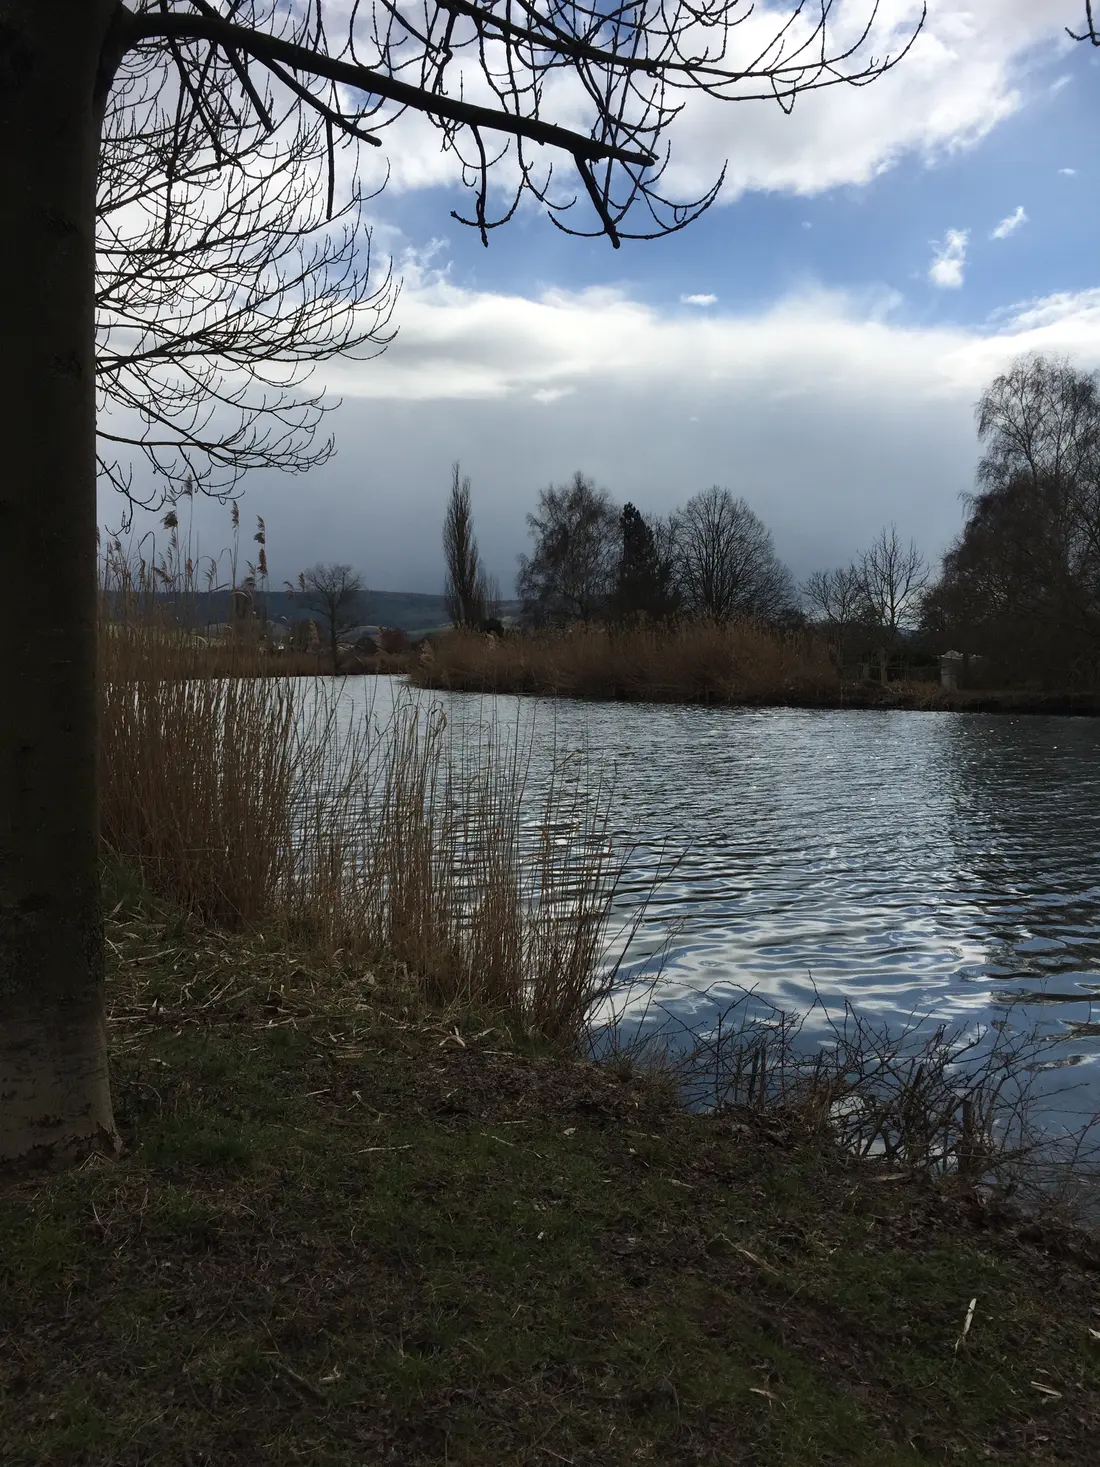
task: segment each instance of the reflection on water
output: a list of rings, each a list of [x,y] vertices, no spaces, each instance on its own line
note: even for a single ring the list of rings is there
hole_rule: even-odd
[[[806,1011],[817,997],[834,1011],[848,999],[858,1011],[899,1023],[918,1015],[963,1022],[1007,1017],[1012,1027],[1064,1034],[1063,1061],[1100,1057],[1100,1029],[1091,1008],[1100,993],[1100,721],[1049,717],[867,711],[751,710],[636,704],[595,704],[425,693],[445,704],[453,728],[473,738],[488,719],[529,729],[533,736],[532,799],[545,779],[553,752],[584,750],[592,772],[613,784],[613,834],[635,847],[620,902],[625,912],[646,896],[654,870],[672,847],[685,855],[653,901],[629,955],[636,973],[667,943],[662,988],[666,1008],[701,1022],[734,991],[752,988],[787,1010]],[[389,679],[348,681],[341,704],[344,717],[360,717],[369,699],[384,718],[397,688]]]

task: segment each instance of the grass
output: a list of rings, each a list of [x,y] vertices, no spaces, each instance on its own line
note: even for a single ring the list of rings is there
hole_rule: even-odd
[[[116,1101],[127,1149],[120,1161],[0,1185],[0,1429],[5,1467],[274,1464],[577,1464],[787,1464],[1093,1463],[1100,1420],[1100,1252],[1087,1236],[1027,1224],[878,1162],[856,1160],[779,1110],[692,1115],[680,1108],[667,1076],[620,1062],[595,1067],[466,1004],[436,1005],[394,964],[352,974],[284,941],[217,931],[157,899],[117,865],[111,868],[108,987]]]

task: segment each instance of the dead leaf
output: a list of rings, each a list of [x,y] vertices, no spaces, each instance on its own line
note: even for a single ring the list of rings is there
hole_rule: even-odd
[[[740,1253],[755,1265],[779,1277],[781,1276],[778,1270],[768,1263],[758,1257],[746,1248],[735,1244],[734,1247],[736,1251]]]
[[[749,1392],[760,1395],[766,1398],[771,1402],[775,1404],[783,1404],[776,1395],[766,1388],[750,1387]]]

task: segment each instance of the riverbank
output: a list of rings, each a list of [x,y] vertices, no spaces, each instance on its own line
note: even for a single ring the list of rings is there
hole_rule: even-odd
[[[430,642],[408,669],[411,684],[432,690],[612,701],[682,703],[688,705],[825,709],[898,709],[936,711],[1100,715],[1100,692],[1023,689],[944,689],[935,681],[842,681],[823,644],[811,634],[779,633],[751,625],[724,627],[690,624],[666,630],[644,627],[616,631],[598,627],[509,635],[502,639],[455,631]]]
[[[953,712],[1100,716],[1100,693],[1017,689],[988,690],[970,689],[945,690],[933,683],[895,682],[883,687],[878,684],[842,684],[836,702],[796,705],[840,708],[895,709]]]
[[[627,1066],[592,1066],[518,1033],[493,1014],[430,1006],[400,970],[344,975],[305,950],[201,925],[134,887],[114,891],[107,927],[113,1076],[124,1157],[50,1177],[0,1183],[0,1421],[5,1467],[129,1464],[433,1464],[757,1464],[1092,1463],[1100,1420],[1100,1251],[1085,1234],[1029,1225],[897,1171],[853,1160],[782,1112],[692,1116],[678,1107],[668,1081]]]
[[[185,664],[186,676],[217,678],[242,676],[307,678],[331,677],[333,673],[331,658],[325,654],[281,650],[271,651],[258,645],[253,647],[207,647],[188,649]],[[390,676],[407,674],[416,663],[416,652],[386,653],[358,653],[353,650],[341,655],[338,676]]]
[[[775,707],[832,710],[895,710],[1023,714],[1100,717],[1100,694],[1091,692],[964,689],[944,690],[933,684],[916,682],[889,683],[885,688],[876,683],[840,683],[828,688],[728,694],[720,697],[708,691],[689,697],[675,689],[656,686],[641,689],[617,687],[602,693],[562,692],[552,686],[539,687],[527,681],[517,687],[475,677],[457,677],[430,667],[413,667],[408,680],[415,686],[439,691],[513,694],[520,696],[563,697],[604,701],[676,703],[707,706],[750,707]]]
[[[489,636],[458,629],[432,640],[410,672],[410,681],[421,687],[489,693],[531,694],[609,700],[774,704],[785,699],[806,704],[835,697],[840,684],[824,643],[811,634],[776,632],[752,622],[723,625],[706,622],[688,622],[667,627],[644,623],[623,629],[596,625]]]

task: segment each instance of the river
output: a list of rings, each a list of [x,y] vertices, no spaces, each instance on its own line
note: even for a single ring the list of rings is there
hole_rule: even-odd
[[[457,737],[473,740],[490,721],[531,741],[533,800],[555,758],[572,749],[611,790],[612,834],[632,850],[618,903],[619,917],[650,900],[622,971],[636,980],[660,962],[659,998],[674,1027],[700,1029],[745,989],[791,1013],[810,1014],[809,1036],[848,1002],[860,1013],[887,1025],[996,1025],[1057,1038],[1047,1062],[1074,1069],[1075,1112],[1100,1111],[1100,1023],[1092,1010],[1100,995],[1100,720],[1034,716],[842,710],[741,709],[420,693],[421,700],[442,703]],[[361,678],[344,683],[340,719],[361,720],[369,706],[383,723],[404,680]],[[653,869],[672,851],[682,859],[652,894]]]

